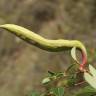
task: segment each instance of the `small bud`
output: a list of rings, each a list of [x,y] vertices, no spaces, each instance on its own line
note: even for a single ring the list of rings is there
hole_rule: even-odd
[[[42,84],[46,84],[50,82],[51,81],[49,77],[46,78],[42,80]]]

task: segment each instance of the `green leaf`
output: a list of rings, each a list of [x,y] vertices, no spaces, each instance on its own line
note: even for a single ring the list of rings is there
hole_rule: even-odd
[[[89,67],[90,73],[94,76],[92,77],[96,77],[96,69],[91,65],[89,65]]]
[[[64,88],[62,87],[58,87],[60,88],[52,88],[51,91],[55,96],[64,96]]]
[[[96,89],[96,76],[95,78],[88,73],[86,72],[85,71],[84,76],[85,80],[94,88]]]
[[[77,96],[96,96],[96,92],[83,92],[76,95]]]
[[[76,57],[76,47],[73,47],[71,50],[71,55],[74,60],[78,63],[79,63],[79,62]]]
[[[84,75],[85,80],[94,88],[96,89],[96,69],[94,68],[90,65],[89,66],[90,73],[85,72]],[[92,75],[91,76],[91,74],[92,74]]]
[[[95,91],[92,87],[88,86],[84,88],[75,96],[95,96],[96,94],[96,89]]]
[[[59,78],[64,76],[64,72],[58,72],[56,75],[56,77],[60,77]]]
[[[56,74],[54,72],[50,71],[48,71],[48,72],[50,76],[54,76]]]

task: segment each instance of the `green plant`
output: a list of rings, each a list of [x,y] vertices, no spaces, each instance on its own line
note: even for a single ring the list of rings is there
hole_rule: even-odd
[[[86,80],[94,89],[95,87],[95,90],[94,90],[91,88],[85,88],[85,87],[83,88],[87,90],[85,91],[81,91],[78,93],[76,92],[75,96],[84,96],[82,95],[91,96],[95,96],[92,94],[96,94],[96,70],[90,65],[89,66],[89,70],[85,68],[85,64],[86,65],[88,60],[87,59],[87,52],[85,47],[80,41],[76,40],[65,40],[61,39],[57,40],[52,40],[46,39],[25,28],[21,27],[17,25],[11,24],[6,24],[4,25],[0,25],[0,27],[5,29],[19,37],[24,40],[31,44],[36,46],[44,50],[50,51],[53,52],[63,51],[66,50],[71,49],[71,55],[74,60],[78,64],[73,64],[70,66],[68,68],[65,72],[60,72],[56,73],[54,72],[48,71],[48,77],[44,78],[42,82],[46,87],[47,91],[45,93],[41,94],[35,93],[37,92],[32,92],[31,96],[41,96],[39,95],[48,96],[68,96],[68,94],[66,94],[66,90],[67,88],[71,88],[75,86],[75,87],[84,83]],[[82,55],[82,63],[81,63],[77,60],[76,53],[76,49],[79,49]],[[55,85],[55,89],[54,87],[52,88],[53,85]],[[84,80],[85,77],[85,81]]]

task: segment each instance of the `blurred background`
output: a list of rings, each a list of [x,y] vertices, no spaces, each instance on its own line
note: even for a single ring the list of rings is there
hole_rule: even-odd
[[[11,23],[17,24],[29,29],[46,38],[51,39],[76,39],[82,41],[88,49],[92,49],[92,53],[96,47],[96,26],[95,28],[96,22],[96,0],[0,0],[0,24]],[[40,91],[44,90],[43,86],[41,84],[42,79],[46,76],[48,70],[54,71],[56,72],[61,71],[63,72],[68,66],[68,65],[72,64],[72,60],[70,54],[70,52],[55,52],[53,53],[45,51],[28,44],[7,31],[0,29],[0,96],[26,96],[26,94],[32,90],[36,90]],[[95,64],[96,60],[95,59],[93,60],[92,58],[92,64]]]

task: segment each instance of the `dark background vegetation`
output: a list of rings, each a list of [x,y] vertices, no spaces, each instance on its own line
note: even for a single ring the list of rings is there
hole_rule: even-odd
[[[53,39],[61,39],[59,38],[68,39],[77,39],[81,41],[85,44],[87,48],[96,48],[96,18],[96,0],[0,0],[0,24],[11,23],[17,24],[25,27],[37,33],[46,38]],[[61,71],[63,72],[66,68],[66,67],[72,63],[71,57],[69,53],[70,52],[61,52],[57,53],[55,52],[53,53],[45,51],[30,45],[23,41],[18,38],[12,34],[6,31],[1,29],[0,32],[0,96],[24,96],[32,90],[43,91],[44,89],[42,85],[41,84],[42,79],[46,76],[48,70],[54,71],[56,72]],[[91,63],[95,63],[96,60],[92,60],[95,61]]]

